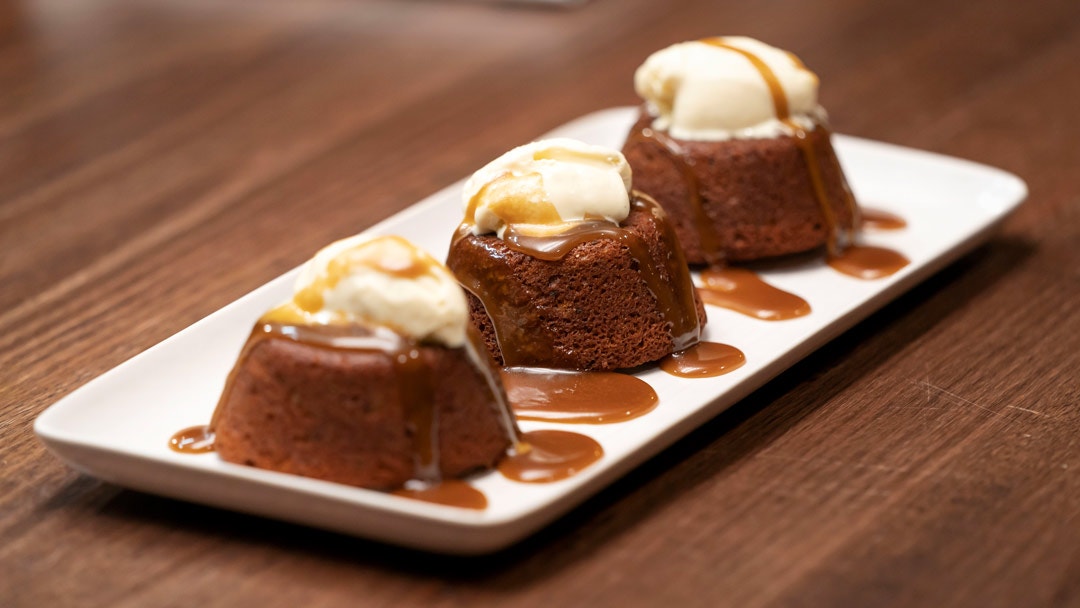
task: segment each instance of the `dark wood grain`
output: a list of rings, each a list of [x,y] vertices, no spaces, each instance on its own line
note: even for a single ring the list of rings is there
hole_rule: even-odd
[[[1075,115],[1080,92],[1080,5],[1073,0],[999,1],[771,2],[596,0],[576,10],[510,8],[487,2],[359,1],[0,0],[0,606],[22,606],[649,605],[1027,606],[1080,604],[1080,132]],[[35,415],[73,389],[299,263],[331,239],[357,232],[468,173],[504,150],[593,109],[634,103],[631,72],[649,52],[672,42],[720,33],[746,33],[795,51],[822,77],[822,97],[837,131],[965,157],[1016,172],[1030,183],[1031,198],[991,241],[862,323],[533,538],[496,556],[473,559],[439,557],[128,491],[75,473],[46,452],[30,430]]]

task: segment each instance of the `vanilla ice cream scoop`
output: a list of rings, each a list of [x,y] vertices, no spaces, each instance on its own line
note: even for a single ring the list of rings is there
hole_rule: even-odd
[[[468,310],[464,292],[451,272],[441,263],[403,238],[394,236],[376,237],[355,236],[335,242],[322,249],[303,268],[297,280],[292,300],[266,314],[262,321],[322,325],[358,323],[386,327],[415,340],[436,342],[452,348],[465,345]]]
[[[476,172],[465,184],[463,195],[466,225],[474,235],[496,233],[501,239],[510,224],[520,233],[541,236],[560,233],[573,223],[589,219],[600,219],[619,224],[630,214],[631,170],[625,158],[617,150],[588,144],[568,138],[555,138],[536,142],[512,149]]]
[[[635,72],[635,88],[656,118],[653,127],[685,140],[725,140],[735,138],[764,138],[793,133],[792,125],[808,130],[827,118],[818,101],[818,78],[793,54],[748,37],[718,37],[676,44],[652,54]]]

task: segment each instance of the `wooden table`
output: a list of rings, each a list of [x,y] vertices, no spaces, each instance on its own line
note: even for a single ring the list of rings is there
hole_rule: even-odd
[[[0,0],[0,606],[294,606],[438,604],[592,605],[1075,605],[1080,603],[1080,183],[1080,4],[1074,0],[1018,2],[904,1],[749,2],[596,0],[575,11],[504,7],[488,3],[414,1]],[[647,53],[670,43],[719,33],[749,34],[797,52],[822,78],[821,96],[837,131],[955,155],[1002,167],[1027,179],[1031,198],[992,240],[862,323],[541,533],[500,555],[476,559],[438,557],[129,491],[77,474],[47,453],[30,431],[34,417],[57,398],[299,263],[332,239],[354,233],[467,174],[500,153],[592,109],[635,103],[630,75]]]

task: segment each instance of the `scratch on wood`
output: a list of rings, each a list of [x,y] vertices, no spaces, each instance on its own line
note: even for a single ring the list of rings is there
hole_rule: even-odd
[[[760,453],[756,456],[761,458],[799,463],[803,464],[834,465],[853,468],[872,469],[890,472],[907,472],[910,468],[892,466],[881,464],[857,462],[800,456],[781,454]]]
[[[1034,414],[1040,416],[1045,416],[1044,413],[1029,409],[1017,406],[1007,405],[1005,407]]]
[[[930,402],[931,391],[944,395],[950,398],[955,402],[959,402],[968,405],[995,415],[1001,415],[1003,412],[991,408],[971,400],[965,398],[960,395],[939,386],[930,383],[927,378],[920,383],[925,386],[927,393],[927,403]],[[1010,405],[1005,405],[1002,407],[1029,413],[1039,417],[1047,415],[1038,411],[1018,406]],[[915,380],[914,384],[921,384]]]

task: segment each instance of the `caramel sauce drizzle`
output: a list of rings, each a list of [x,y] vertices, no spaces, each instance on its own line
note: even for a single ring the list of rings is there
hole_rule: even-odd
[[[866,280],[879,279],[893,274],[911,262],[906,257],[896,251],[882,247],[858,245],[851,245],[838,255],[829,258],[828,264],[835,269],[847,275]]]
[[[744,353],[732,345],[710,342],[701,342],[691,348],[671,354],[660,361],[660,368],[669,374],[680,377],[693,378],[713,377],[729,373],[743,366],[746,360]]]
[[[539,430],[522,434],[521,440],[507,456],[499,462],[498,471],[505,477],[514,481],[529,483],[547,483],[557,481],[572,476],[600,459],[604,453],[600,444],[588,436],[576,433],[554,430]]]
[[[674,139],[664,133],[647,127],[630,132],[629,139],[633,142],[647,142],[657,147],[669,158],[680,173],[687,191],[690,207],[694,216],[694,222],[707,264],[711,266],[722,266],[726,262],[723,247],[723,242],[715,226],[715,222],[708,215],[704,207],[698,178],[693,169],[693,160]]]
[[[704,207],[698,179],[692,168],[692,160],[670,136],[647,127],[630,132],[629,138],[633,142],[649,142],[660,148],[679,170],[686,187],[690,207],[694,215],[694,224],[705,256],[708,269],[701,274],[705,284],[698,291],[704,301],[712,305],[726,308],[764,320],[780,320],[810,314],[810,305],[798,296],[771,286],[749,271],[744,271],[727,266],[722,241],[713,221],[708,215]]]
[[[214,445],[215,435],[208,425],[198,425],[185,428],[175,433],[169,440],[169,446],[171,450],[181,453],[188,454],[208,453],[214,451]]]
[[[414,483],[408,483],[405,487],[392,491],[394,495],[416,500],[468,509],[481,510],[486,509],[488,502],[487,497],[479,490],[464,481],[456,479],[447,479],[434,484]]]
[[[408,426],[413,432],[414,477],[420,481],[431,482],[442,480],[439,465],[439,416],[434,404],[434,391],[431,380],[432,371],[423,357],[418,344],[408,340],[401,340],[395,349],[386,351],[394,365],[400,398],[403,406]]]
[[[608,372],[576,372],[547,369],[514,367],[502,369],[502,378],[511,405],[518,419],[565,423],[606,424],[620,422],[644,415],[656,408],[659,399],[654,389],[647,383],[632,375]]]
[[[843,234],[826,192],[818,158],[808,137],[807,131],[791,118],[787,96],[775,73],[762,59],[753,53],[724,42],[722,38],[705,38],[700,42],[740,54],[752,64],[769,88],[777,119],[791,129],[794,142],[804,157],[812,187],[828,229],[827,251],[831,255],[836,254],[847,244],[853,241],[853,225],[843,230]],[[858,217],[858,208],[849,192],[844,198],[853,219]],[[799,60],[796,64],[802,69],[806,69]],[[840,243],[842,235],[847,242]]]
[[[725,308],[766,321],[778,321],[807,315],[812,311],[809,303],[801,297],[773,286],[762,280],[756,273],[742,268],[728,267],[711,267],[701,272],[702,288],[699,292],[705,303]]]
[[[398,236],[387,236],[377,240],[364,242],[335,256],[311,283],[296,292],[290,301],[269,311],[263,316],[262,321],[297,326],[315,326],[311,319],[313,315],[324,308],[324,292],[335,287],[342,279],[360,268],[370,268],[381,274],[403,279],[413,279],[436,274],[439,262],[426,253],[414,247],[406,240]],[[379,246],[379,240],[395,240],[408,255],[402,258],[365,254],[365,249]],[[335,324],[344,324],[356,322],[348,314],[337,312],[330,314],[330,321]]]
[[[861,223],[861,213],[837,160],[833,157],[834,168],[841,177],[845,204],[852,219],[851,226],[840,226],[826,191],[819,159],[805,129],[792,119],[786,93],[772,69],[758,55],[727,43],[721,38],[705,38],[701,42],[739,54],[751,63],[768,87],[777,119],[790,129],[793,141],[803,157],[814,196],[817,201],[828,231],[826,246],[829,265],[842,273],[861,278],[878,278],[892,274],[910,262],[900,253],[882,248],[855,245],[854,232]],[[714,275],[725,272],[719,269],[724,263],[721,239],[704,208],[698,179],[693,170],[692,160],[673,139],[645,126],[629,135],[631,141],[648,141],[659,147],[679,169],[685,183],[699,236],[710,270]],[[709,297],[707,285],[702,292],[703,298],[710,303],[746,313],[747,309],[760,310],[761,292],[758,286],[749,291],[734,289]],[[787,313],[767,313],[774,318],[788,318],[810,312],[808,306],[790,305],[797,297],[777,289],[773,294],[779,302],[787,302]],[[806,70],[805,65],[793,54],[787,54],[799,69]],[[867,225],[875,225],[877,218],[872,216]],[[878,221],[877,226],[884,227],[886,222]],[[764,317],[752,311],[751,316]],[[827,133],[825,125],[817,125]]]
[[[648,196],[635,191],[631,198],[632,210],[642,210],[650,214],[662,229],[674,253],[661,263],[671,281],[665,280],[644,241],[632,231],[605,220],[585,220],[568,224],[562,233],[540,236],[521,233],[508,224],[502,240],[508,248],[538,259],[552,261],[561,259],[578,245],[600,239],[612,240],[626,247],[637,263],[638,270],[657,303],[657,309],[669,326],[674,347],[677,351],[691,346],[700,339],[701,325],[693,298],[693,288],[681,250],[676,243],[676,238],[660,206]],[[528,365],[533,360],[551,360],[549,354],[554,352],[553,337],[532,333],[525,339],[515,339],[520,333],[521,311],[498,295],[502,277],[481,275],[466,267],[454,269],[463,286],[480,300],[493,324],[505,366]],[[472,235],[471,212],[475,205],[471,202],[465,218],[454,238],[454,244]],[[474,240],[473,247],[483,247]]]
[[[907,227],[907,223],[905,219],[898,215],[886,211],[862,207],[860,217],[861,222],[860,227],[878,230],[899,230]]]

